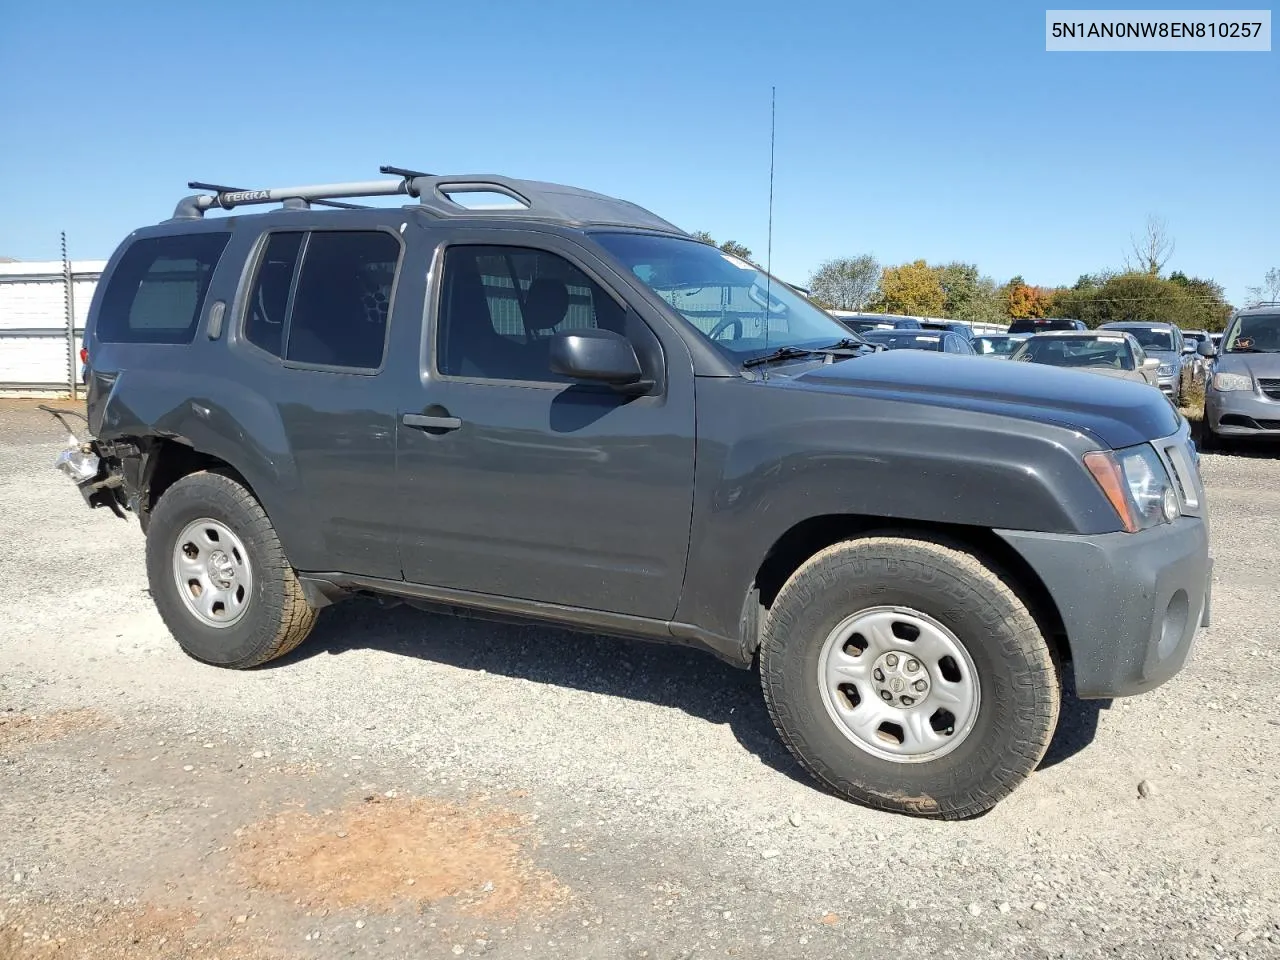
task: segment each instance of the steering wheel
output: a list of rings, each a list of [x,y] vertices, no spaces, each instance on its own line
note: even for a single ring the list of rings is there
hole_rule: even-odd
[[[734,333],[732,339],[741,339],[744,331],[742,320],[737,317],[729,317],[722,320],[714,326],[708,335],[711,340],[721,339],[720,334],[730,327],[734,327]]]

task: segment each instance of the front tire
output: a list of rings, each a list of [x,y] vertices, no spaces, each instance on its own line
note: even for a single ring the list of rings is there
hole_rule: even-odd
[[[197,472],[179,479],[165,491],[151,512],[146,541],[147,570],[152,596],[164,623],[187,654],[203,662],[236,670],[254,667],[285,654],[297,647],[310,633],[318,613],[308,603],[267,515],[250,491],[235,480],[219,473]]]
[[[772,606],[760,651],[761,678],[769,711],[785,744],[810,773],[845,798],[879,809],[941,819],[968,818],[991,808],[1030,775],[1046,751],[1056,725],[1060,699],[1058,666],[1036,621],[1009,583],[970,552],[947,543],[908,536],[876,536],[837,544],[808,559],[787,581]]]

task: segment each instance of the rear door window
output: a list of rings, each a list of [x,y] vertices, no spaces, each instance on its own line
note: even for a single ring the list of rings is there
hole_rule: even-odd
[[[179,344],[192,342],[213,273],[230,237],[230,232],[206,232],[146,238],[136,241],[124,254],[108,279],[96,323],[96,336],[101,342]]]
[[[243,312],[242,337],[272,355],[300,364],[373,371],[381,366],[388,328],[391,301],[401,253],[400,241],[387,231],[352,231],[279,232],[268,235]]]
[[[317,231],[309,235],[290,315],[285,359],[301,363],[373,370],[381,366],[388,324],[391,296],[401,251],[400,241],[392,234],[381,231]]]

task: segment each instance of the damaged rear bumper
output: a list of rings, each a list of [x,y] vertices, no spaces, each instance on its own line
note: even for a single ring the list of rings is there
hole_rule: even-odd
[[[54,466],[75,483],[87,505],[91,507],[106,507],[123,519],[129,507],[120,460],[112,451],[108,452],[96,441],[80,442],[73,439],[72,443],[57,456]]]

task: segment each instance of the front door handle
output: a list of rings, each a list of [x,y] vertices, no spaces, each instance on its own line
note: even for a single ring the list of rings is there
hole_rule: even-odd
[[[453,416],[412,414],[404,414],[401,421],[406,425],[436,431],[448,431],[455,430],[461,427],[462,423],[461,419]]]

